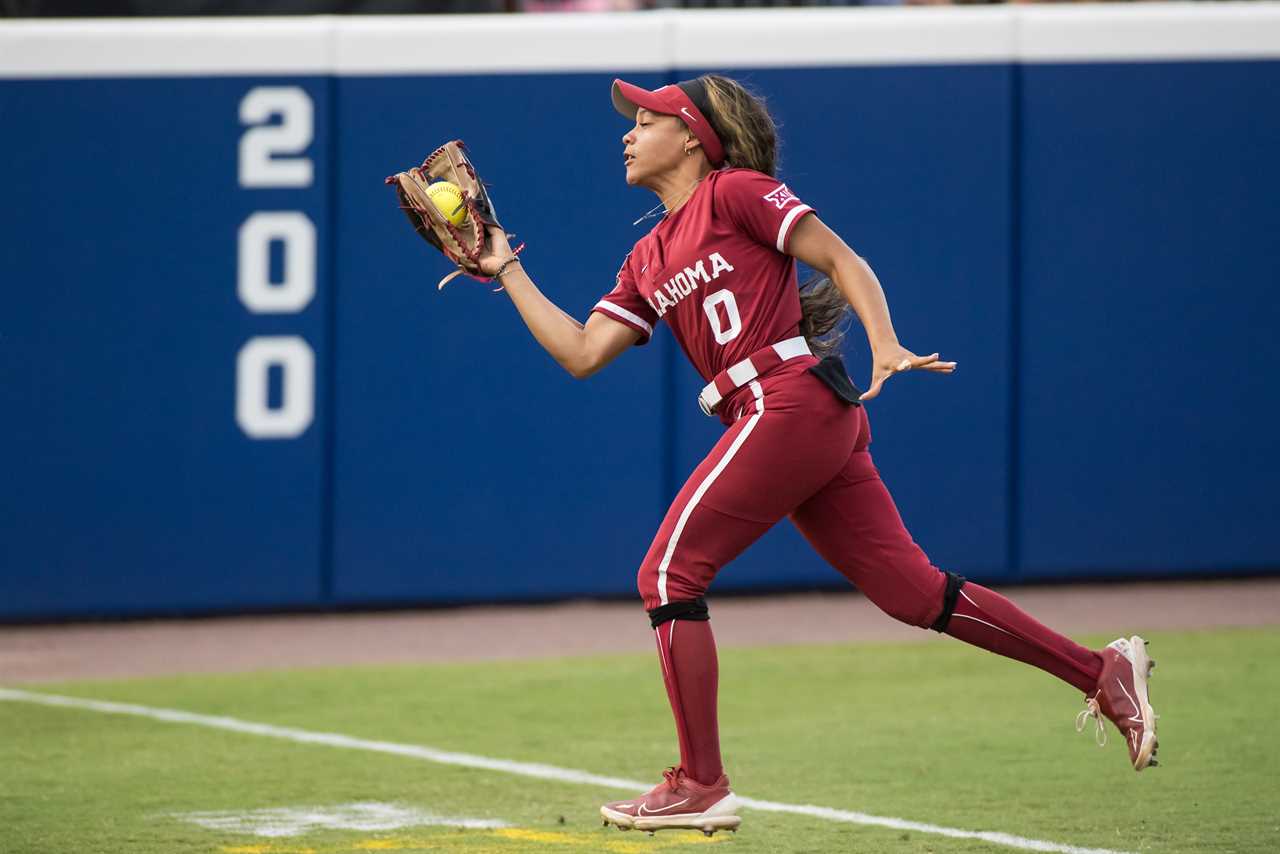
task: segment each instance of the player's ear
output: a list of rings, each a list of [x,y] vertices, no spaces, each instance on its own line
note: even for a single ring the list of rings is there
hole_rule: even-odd
[[[683,144],[684,154],[687,156],[693,156],[701,146],[701,142],[691,133],[688,133]]]

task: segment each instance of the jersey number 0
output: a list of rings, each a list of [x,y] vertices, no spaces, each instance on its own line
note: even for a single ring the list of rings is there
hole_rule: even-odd
[[[717,344],[723,345],[737,337],[742,329],[740,314],[733,293],[726,288],[708,295],[701,305],[707,316]],[[719,309],[722,305],[724,320]]]

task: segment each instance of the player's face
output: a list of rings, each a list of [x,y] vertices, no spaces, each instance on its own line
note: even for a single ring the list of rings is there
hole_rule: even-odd
[[[627,184],[632,185],[649,186],[655,178],[675,169],[684,158],[684,145],[688,135],[686,125],[675,116],[654,113],[642,108],[637,111],[635,126],[622,138]]]

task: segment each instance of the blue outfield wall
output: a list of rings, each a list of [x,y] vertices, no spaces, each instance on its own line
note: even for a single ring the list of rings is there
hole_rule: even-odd
[[[329,350],[325,318],[332,289],[323,253],[315,268],[314,296],[298,314],[253,314],[237,297],[238,231],[254,210],[302,211],[314,225],[319,247],[328,239],[328,192],[322,180],[300,189],[237,189],[238,106],[247,91],[274,80],[225,78],[0,81],[0,162],[6,203],[0,207],[3,283],[0,299],[0,433],[6,489],[0,490],[0,616],[119,614],[312,605],[321,601],[324,432],[328,403],[323,385],[316,387],[313,424],[295,439],[257,442],[236,422],[237,354],[254,336],[303,337],[322,362]],[[289,84],[307,93],[322,127],[332,103],[328,78],[296,78]],[[319,176],[330,170],[328,136],[318,134],[308,150]]]
[[[1280,469],[1280,436],[1269,426],[1278,416],[1275,370],[1280,366],[1280,99],[1280,62],[1037,64],[1022,68],[1020,202],[1020,351],[1018,448],[1020,573],[1027,578],[1220,572],[1280,564],[1275,481]]]
[[[502,104],[458,128],[446,115],[403,108],[423,96],[424,80],[414,77],[339,78],[338,250],[334,444],[333,597],[343,603],[561,597],[634,590],[634,571],[661,516],[665,411],[671,403],[658,346],[637,349],[590,382],[574,382],[533,340],[506,296],[467,279],[455,280],[438,294],[435,282],[450,269],[441,257],[414,236],[383,178],[454,134],[461,133],[491,187],[504,225],[528,243],[527,266],[551,298],[580,319],[613,284],[614,273],[639,231],[629,224],[653,203],[621,182],[621,118],[608,107],[609,74],[516,75],[501,80]],[[497,81],[482,76],[438,80],[465,103],[492,100]],[[637,82],[660,86],[658,75],[640,74]],[[556,134],[534,134],[536,127],[558,127]]]
[[[1254,571],[1280,565],[1271,489],[1280,443],[1269,428],[1280,294],[1280,112],[1271,108],[1280,78],[1280,5],[1249,8],[1039,11],[662,14],[485,22],[454,18],[172,25],[76,23],[0,25],[0,176],[6,189],[0,257],[0,434],[7,488],[0,499],[0,618],[17,619],[624,595],[669,500],[721,429],[694,405],[699,381],[665,330],[587,382],[573,382],[534,342],[505,296],[463,279],[435,292],[447,265],[413,235],[382,179],[453,135],[465,138],[491,185],[505,224],[530,244],[526,266],[553,301],[580,318],[610,286],[620,259],[651,223],[631,225],[655,200],[621,181],[621,120],[606,101],[614,75],[652,86],[714,69],[742,78],[769,97],[783,134],[782,177],[879,272],[905,345],[960,360],[954,377],[901,377],[871,407],[876,459],[914,536],[938,564],[984,581]],[[785,522],[721,573],[715,591],[841,583]],[[454,28],[460,45],[475,27],[491,27],[494,49],[458,75],[453,57],[418,57],[419,35]],[[865,341],[855,329],[846,353],[857,382],[870,372]],[[451,117],[430,96],[446,89],[478,109]],[[85,59],[85,34],[102,39],[103,57]],[[708,22],[725,22],[722,41],[706,38]]]

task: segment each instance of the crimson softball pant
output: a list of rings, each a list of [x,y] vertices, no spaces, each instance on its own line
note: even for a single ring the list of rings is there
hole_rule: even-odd
[[[786,515],[816,551],[880,608],[897,620],[928,628],[942,612],[946,579],[910,537],[868,451],[871,437],[865,408],[842,403],[828,386],[806,370],[812,359],[792,361],[736,392],[721,405],[729,428],[691,475],[672,504],[638,572],[638,586],[647,610],[703,596],[717,572]]]

